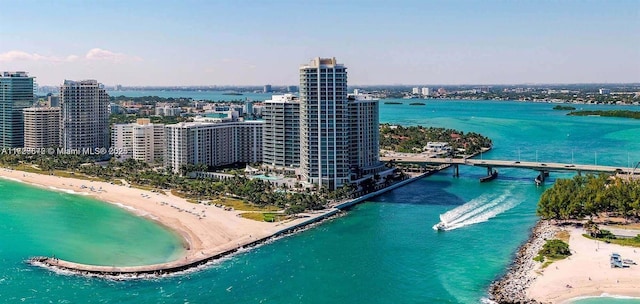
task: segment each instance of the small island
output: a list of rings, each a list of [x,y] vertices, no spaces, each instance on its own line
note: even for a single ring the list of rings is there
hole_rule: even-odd
[[[242,93],[232,92],[224,92],[226,93],[222,93],[222,95],[228,95],[239,96],[243,95]]]
[[[612,117],[627,118],[640,119],[640,111],[620,110],[587,110],[583,111],[574,111],[566,114],[572,116],[593,116]]]
[[[392,104],[394,105],[399,104],[403,104],[402,102],[388,101],[383,103],[386,104]]]
[[[410,105],[427,105],[425,103],[419,102],[413,102],[415,103],[410,103]]]
[[[553,110],[567,110],[571,111],[576,110],[576,108],[572,106],[568,106],[556,105],[557,106],[553,107]]]
[[[461,131],[451,129],[417,126],[412,126],[406,127],[387,124],[380,124],[380,149],[403,153],[419,153],[431,150],[438,152],[446,152],[442,150],[447,150],[449,154],[459,154],[470,155],[488,150],[492,147],[492,140],[477,133],[471,132],[465,133]],[[446,146],[430,147],[429,143],[435,144],[442,143],[446,143]]]

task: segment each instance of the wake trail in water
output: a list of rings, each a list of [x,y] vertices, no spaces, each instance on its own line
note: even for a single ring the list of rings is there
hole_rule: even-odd
[[[514,207],[521,202],[512,195],[513,186],[504,190],[504,192],[497,194],[484,194],[472,200],[445,213],[440,215],[441,222],[432,227],[437,230],[451,230],[479,223],[484,222]]]

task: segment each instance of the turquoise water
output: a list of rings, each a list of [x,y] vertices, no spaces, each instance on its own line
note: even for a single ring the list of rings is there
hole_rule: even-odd
[[[535,222],[535,205],[545,187],[535,187],[533,180],[538,173],[526,170],[502,169],[497,180],[480,184],[477,180],[487,172],[482,168],[460,167],[460,178],[454,178],[451,171],[444,171],[356,206],[344,216],[298,234],[282,239],[228,259],[201,272],[153,281],[115,282],[58,275],[21,262],[29,256],[51,253],[51,237],[43,237],[41,231],[62,229],[72,219],[49,217],[41,200],[22,199],[26,205],[4,203],[18,185],[2,182],[0,193],[0,227],[5,232],[0,238],[0,298],[12,303],[24,298],[26,302],[84,302],[88,299],[107,302],[152,303],[328,303],[477,303],[485,296],[488,284],[505,271],[517,248],[527,237],[527,233]],[[511,102],[450,101],[427,100],[424,107],[381,104],[381,121],[406,125],[420,124],[482,133],[494,139],[495,148],[482,158],[511,159],[568,162],[580,163],[625,166],[640,159],[640,121],[598,117],[567,117],[564,112],[551,110],[554,105]],[[152,225],[158,232],[151,233],[134,229],[112,233],[121,222],[147,222],[123,213],[121,218],[103,221],[101,212],[91,211],[105,204],[78,205],[75,216],[86,215],[89,235],[100,232],[118,236],[109,241],[86,239],[75,245],[55,249],[57,255],[81,258],[99,242],[104,251],[120,247],[147,253],[143,258],[168,259],[172,254],[160,249],[175,242],[175,238],[166,235],[155,239],[156,251],[135,242],[164,231]],[[431,227],[439,221],[439,215],[452,210],[463,210],[456,216],[461,228],[437,233]],[[56,239],[69,237],[80,228],[61,231]],[[588,109],[607,109],[613,107],[579,106]],[[71,206],[60,205],[61,211],[72,211]],[[92,254],[94,260],[107,259],[110,254],[101,257]],[[552,173],[550,180],[564,176]],[[639,107],[615,107],[639,110]],[[57,202],[50,192],[43,192]],[[20,236],[10,236],[19,230]]]

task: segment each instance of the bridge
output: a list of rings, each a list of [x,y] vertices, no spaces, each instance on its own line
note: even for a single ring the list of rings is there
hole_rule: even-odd
[[[380,160],[385,162],[392,161],[398,163],[429,164],[434,165],[451,165],[454,169],[454,176],[459,176],[459,166],[461,165],[487,168],[487,174],[491,175],[493,168],[512,168],[529,169],[539,171],[540,173],[536,180],[542,183],[549,172],[577,172],[578,174],[587,173],[601,173],[634,174],[640,163],[635,168],[631,168],[616,166],[609,166],[559,163],[504,160],[460,158],[429,158],[421,155],[411,156],[406,155],[398,155],[381,157]]]

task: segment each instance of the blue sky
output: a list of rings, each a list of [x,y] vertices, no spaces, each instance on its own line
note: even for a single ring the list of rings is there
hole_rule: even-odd
[[[558,1],[455,0],[451,1],[333,1],[326,0],[216,1],[122,1],[116,0],[90,1],[0,0],[0,70],[27,70],[42,85],[58,85],[65,79],[95,79],[109,85],[228,85],[297,84],[299,66],[314,57],[335,57],[349,68],[349,84],[360,85],[381,84],[481,84],[618,82],[640,82],[640,1]]]

